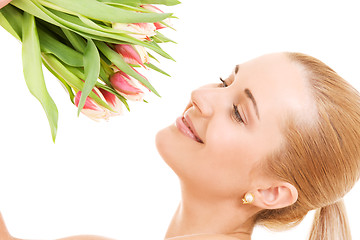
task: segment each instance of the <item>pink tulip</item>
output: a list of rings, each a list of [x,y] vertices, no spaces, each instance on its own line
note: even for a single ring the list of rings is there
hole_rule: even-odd
[[[132,67],[133,70],[138,74],[148,81],[146,77],[139,72],[134,68]],[[140,81],[140,84],[146,88],[150,91],[151,91],[149,88],[142,83]]]
[[[110,111],[110,115],[112,116],[121,115],[123,112],[122,107],[123,103],[119,100],[119,98],[114,95],[114,94],[107,91],[103,89],[99,88],[99,90],[105,99],[108,104],[114,111]]]
[[[110,82],[112,86],[113,86],[115,90],[125,97],[130,100],[138,101],[142,100],[144,93],[142,90],[137,87],[134,80],[129,76],[123,72],[119,71],[116,71],[110,78]]]
[[[116,46],[115,44],[115,49],[124,59],[127,63],[136,65],[140,64],[142,66],[146,68],[144,64],[142,63],[148,63],[149,61],[149,57],[144,47],[140,46],[134,46],[126,44],[117,44]]]
[[[153,23],[113,23],[112,27],[115,29],[120,30],[132,32],[131,33],[127,35],[129,35],[140,40],[146,40],[144,39],[150,40],[150,37],[155,35],[156,34],[155,32],[156,28]]]
[[[0,0],[0,9],[5,6],[13,0]]]
[[[98,121],[101,119],[103,119],[108,120],[110,116],[110,111],[98,105],[94,100],[89,97],[87,97],[83,108],[81,111],[82,113],[88,117],[93,120]],[[74,102],[77,107],[78,107],[81,95],[81,91],[78,91],[75,97]],[[100,95],[98,94],[97,94],[98,96]]]
[[[153,12],[158,13],[162,13],[164,12],[155,6],[153,5],[147,4],[145,5],[141,5],[141,7]],[[154,25],[157,31],[158,30],[163,28],[167,28],[166,27],[165,25],[160,23],[161,22],[157,22],[155,23],[154,24]],[[170,24],[170,19],[165,19],[164,22],[166,22],[169,26]]]

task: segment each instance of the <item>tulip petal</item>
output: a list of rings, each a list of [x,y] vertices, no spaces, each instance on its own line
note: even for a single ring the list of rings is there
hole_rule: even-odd
[[[91,119],[95,121],[98,121],[102,119],[108,120],[110,116],[109,110],[105,109],[101,107],[94,101],[89,97],[87,97],[85,101],[84,106],[81,111],[82,113]],[[81,91],[78,91],[75,97],[74,102],[75,106],[79,107],[79,103],[82,93]]]
[[[115,44],[115,49],[118,53],[122,55],[124,59],[127,63],[132,64],[138,65],[139,64],[144,67],[145,67],[139,54],[136,49],[132,46],[127,44],[117,44],[116,46]]]
[[[112,116],[119,115],[123,113],[122,106],[122,102],[115,96],[116,95],[105,90],[100,88],[99,90],[104,97],[107,103],[112,107],[114,111],[111,111],[110,113]]]
[[[105,43],[96,41],[95,42],[100,51],[115,65],[124,72],[136,79],[143,84],[148,88],[155,94],[160,97],[159,93],[157,92],[147,79],[137,73],[134,69],[130,67],[118,53],[107,46]]]
[[[133,33],[128,35],[140,40],[143,40],[155,35],[156,34],[155,29],[156,31],[156,28],[153,23],[133,23],[129,24],[123,23],[113,23],[113,28],[117,30],[128,31]]]
[[[150,59],[150,58],[145,48],[145,47],[137,45],[133,45],[133,46],[138,53],[141,59],[141,62],[144,63],[149,63]],[[143,66],[143,67],[147,68],[144,66]]]
[[[135,87],[135,85],[131,78],[126,75],[124,75],[119,71],[120,72],[116,72],[110,79],[110,81],[112,85],[114,88],[115,89],[121,93],[124,93],[128,95],[134,95],[143,93],[139,88]]]
[[[12,1],[13,0],[1,0],[0,3],[0,9],[7,5],[8,3]]]
[[[99,110],[100,108],[95,102],[90,99],[92,98],[87,97],[84,104],[83,109],[95,110]],[[78,108],[79,104],[82,93],[81,91],[78,91],[75,96],[74,103]]]

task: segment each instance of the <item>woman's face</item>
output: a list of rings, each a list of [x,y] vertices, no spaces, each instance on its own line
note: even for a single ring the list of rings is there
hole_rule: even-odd
[[[307,83],[304,79],[301,68],[289,60],[285,54],[277,53],[263,56],[236,66],[234,70],[228,78],[224,79],[225,84],[217,83],[206,85],[193,91],[188,105],[182,115],[170,126],[160,131],[157,135],[156,140],[158,151],[166,162],[175,172],[179,177],[184,186],[203,196],[217,196],[228,197],[245,193],[255,186],[261,177],[261,171],[253,166],[280,146],[283,140],[282,132],[289,114],[301,117],[306,116],[312,106]]]

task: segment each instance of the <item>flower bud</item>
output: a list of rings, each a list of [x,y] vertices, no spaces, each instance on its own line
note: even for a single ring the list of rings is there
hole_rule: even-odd
[[[126,44],[116,44],[115,46],[115,50],[121,55],[128,64],[140,65],[146,68],[144,64],[142,63],[148,63],[149,61],[149,57],[144,47],[135,45],[134,46]]]
[[[129,76],[123,72],[119,71],[116,71],[110,78],[110,82],[114,89],[118,92],[123,96],[130,100],[139,101],[143,99],[144,92],[136,86],[135,81]]]
[[[91,119],[95,121],[98,121],[102,119],[108,120],[110,116],[110,111],[97,104],[92,98],[88,97],[87,97],[83,108],[81,111],[82,113]],[[78,91],[75,96],[74,102],[76,107],[78,107],[82,91]]]
[[[112,26],[114,29],[126,31],[132,32],[131,33],[127,35],[129,35],[140,40],[143,40],[148,39],[149,41],[149,37],[153,36],[157,33],[155,33],[156,28],[153,23],[129,23],[131,24],[125,23],[113,23]]]
[[[148,4],[144,4],[146,5],[141,5],[141,7],[150,11],[157,13],[163,13],[163,11],[156,7],[156,6]],[[167,27],[163,24],[159,22],[155,22],[157,23],[154,23],[154,25],[157,31],[158,30],[164,28],[165,28]],[[168,18],[163,21],[163,22],[167,23],[165,24],[171,25],[170,19]]]
[[[108,104],[114,111],[110,111],[110,115],[113,116],[120,115],[123,113],[123,109],[122,108],[123,104],[119,99],[119,98],[115,96],[115,94],[109,92],[103,89],[99,88],[99,90]]]

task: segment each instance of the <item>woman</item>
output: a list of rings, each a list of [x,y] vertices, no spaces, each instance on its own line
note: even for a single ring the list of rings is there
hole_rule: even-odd
[[[360,177],[360,99],[358,93],[332,70],[317,59],[299,53],[277,53],[263,56],[235,67],[234,72],[222,83],[205,86],[192,92],[191,99],[182,116],[176,120],[176,124],[162,130],[157,134],[157,147],[163,158],[180,178],[182,194],[182,201],[170,225],[166,235],[166,239],[250,239],[252,230],[255,224],[263,224],[271,228],[282,229],[292,227],[301,221],[308,211],[318,208],[310,239],[350,239],[344,207],[341,200]]]
[[[309,239],[351,240],[342,199],[360,177],[360,98],[358,92],[349,85],[331,69],[317,59],[298,53],[277,53],[266,55],[236,66],[232,74],[218,84],[207,85],[192,92],[191,99],[183,114],[177,119],[176,123],[162,130],[157,134],[156,143],[159,153],[180,179],[182,195],[181,202],[166,233],[166,239],[203,240],[250,239],[255,224],[261,224],[273,229],[286,229],[298,224],[310,210],[318,209]],[[78,236],[62,239],[71,240],[104,240],[104,238],[89,236]],[[2,239],[12,239],[2,224]]]

